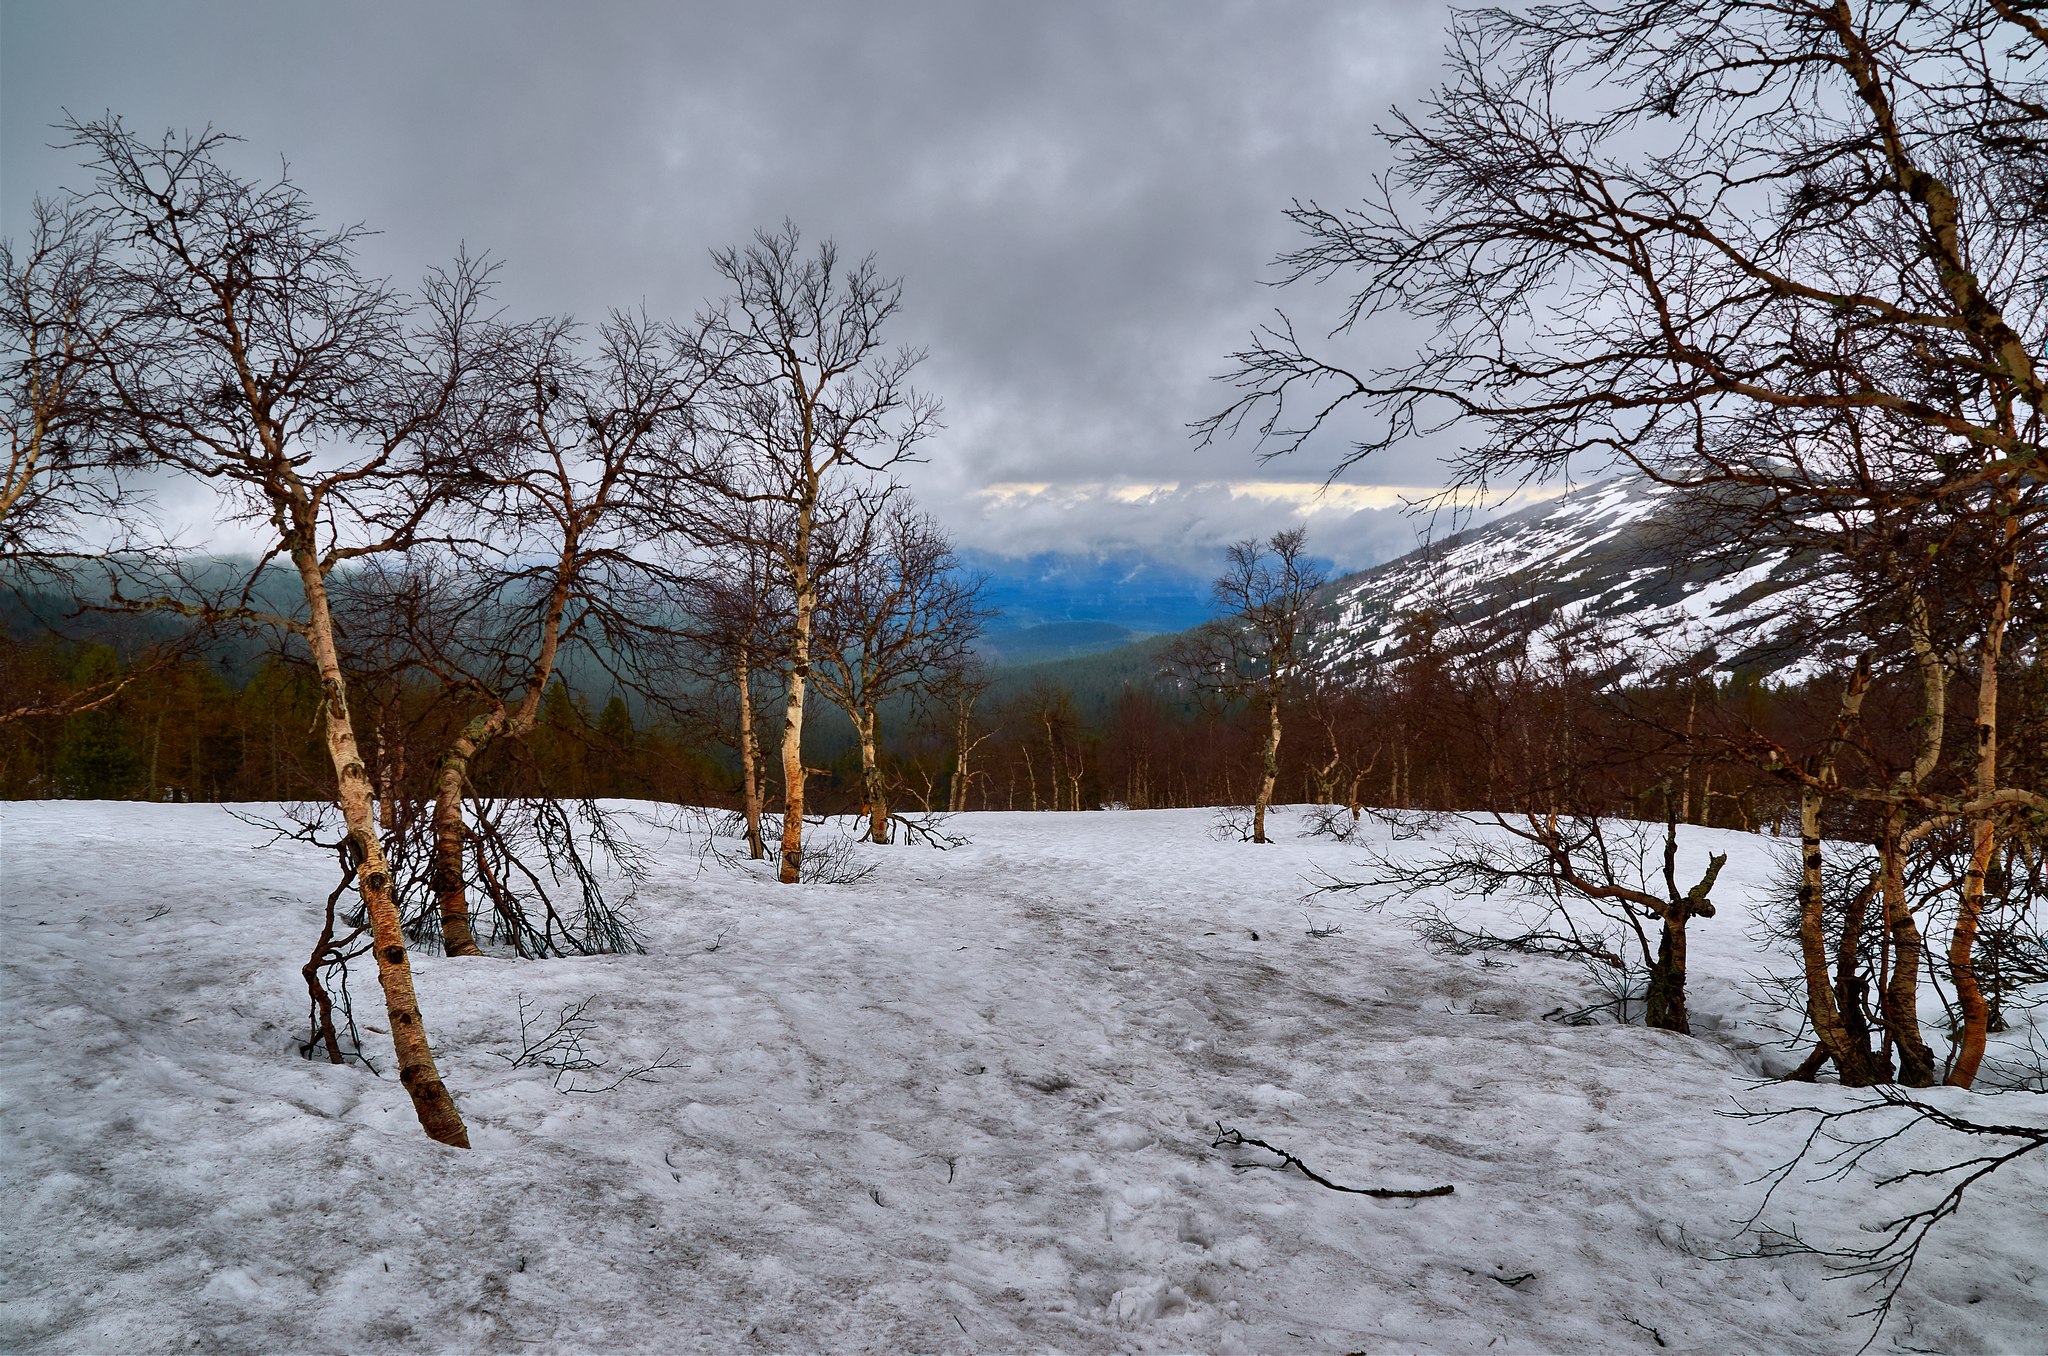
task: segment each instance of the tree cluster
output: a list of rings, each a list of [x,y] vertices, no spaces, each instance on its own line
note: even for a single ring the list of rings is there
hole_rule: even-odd
[[[796,880],[805,818],[805,711],[812,681],[849,716],[873,765],[881,704],[936,685],[962,662],[981,613],[944,537],[891,477],[937,429],[938,404],[909,385],[921,354],[885,345],[902,291],[870,258],[847,263],[830,242],[809,248],[789,223],[712,257],[730,291],[685,321],[616,310],[591,327],[564,318],[510,319],[492,298],[497,265],[464,252],[405,292],[361,267],[362,227],[324,225],[288,174],[256,179],[233,168],[233,141],[220,133],[139,137],[112,116],[62,126],[91,183],[38,206],[30,239],[4,256],[10,455],[0,494],[0,560],[17,591],[68,592],[82,609],[179,618],[178,640],[128,664],[88,648],[66,670],[59,655],[8,655],[28,694],[3,712],[9,725],[64,724],[53,774],[81,792],[168,786],[167,748],[191,794],[247,782],[253,729],[281,714],[307,718],[269,757],[270,785],[334,800],[389,1016],[399,1073],[430,1136],[463,1145],[467,1135],[428,1046],[407,957],[404,885],[419,854],[394,834],[408,825],[430,835],[428,882],[448,954],[477,954],[470,890],[499,896],[476,778],[486,759],[513,757],[542,795],[586,795],[589,762],[638,742],[626,696],[674,724],[708,704],[698,674],[733,675],[746,713],[759,686],[781,694],[782,879]],[[247,565],[197,560],[151,529],[143,486],[171,476],[214,491],[216,519],[241,525],[263,545]],[[231,632],[268,634],[294,667],[267,669],[229,703],[188,647]],[[571,665],[608,678],[614,698],[590,730],[563,683]],[[117,747],[121,713],[149,712],[149,767]],[[224,709],[239,750],[174,723]],[[877,838],[888,834],[882,777],[866,777]],[[139,671],[171,675],[146,696],[130,690]],[[751,769],[750,713],[732,736]]]

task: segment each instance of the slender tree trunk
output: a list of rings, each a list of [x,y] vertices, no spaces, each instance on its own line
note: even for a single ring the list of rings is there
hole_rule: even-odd
[[[1270,842],[1265,830],[1267,812],[1272,801],[1278,773],[1278,752],[1282,730],[1279,690],[1277,684],[1267,693],[1268,725],[1262,754],[1261,779],[1254,807],[1253,842],[1262,844]]]
[[[432,824],[434,843],[432,886],[437,900],[445,952],[452,958],[483,955],[475,940],[467,907],[465,863],[467,836],[462,810],[469,768],[478,750],[498,732],[504,721],[504,710],[500,707],[471,718],[437,766]]]
[[[1837,1066],[1845,1086],[1860,1087],[1875,1084],[1867,1043],[1860,1047],[1853,1043],[1839,1008],[1829,969],[1824,910],[1824,871],[1820,832],[1821,793],[1808,787],[1801,794],[1801,876],[1798,894],[1799,935],[1807,992],[1807,1011],[1820,1045]]]
[[[879,767],[878,744],[878,715],[871,709],[862,713],[857,723],[862,763],[863,790],[868,803],[870,841],[877,844],[889,843],[889,812]]]
[[[1692,823],[1692,763],[1689,755],[1681,768],[1679,820],[1685,823]],[[1684,747],[1689,751],[1694,747],[1693,740],[1698,700],[1698,681],[1694,680],[1688,684],[1688,706],[1684,729],[1685,742]]]
[[[790,671],[780,754],[785,796],[779,879],[785,884],[799,881],[806,775],[802,757],[802,739],[816,593],[807,572],[800,572],[796,583]]]
[[[347,703],[345,681],[335,641],[324,578],[309,546],[292,550],[310,611],[304,633],[322,685],[325,739],[337,780],[337,798],[357,860],[357,886],[371,923],[378,978],[385,999],[394,1053],[401,1081],[427,1134],[438,1142],[468,1148],[467,1130],[454,1100],[441,1079],[428,1039],[415,991],[398,910],[375,819],[372,784],[360,754]]]
[[[949,789],[948,808],[950,812],[963,812],[966,808],[969,779],[969,757],[970,713],[963,704],[957,715],[955,729],[955,756],[952,783]]]
[[[739,713],[738,746],[742,769],[743,810],[750,859],[763,860],[766,854],[761,830],[762,806],[751,684],[751,649],[743,643],[735,653],[735,679],[737,686]]]
[[[1971,1087],[1983,1059],[1989,1028],[1990,1012],[1976,964],[1976,945],[1986,893],[1986,878],[1998,841],[1996,810],[1987,804],[1971,817],[1971,854],[1947,956],[1961,1019],[1953,1060],[1946,1082],[1954,1087]],[[1999,494],[2003,530],[1997,595],[1979,647],[1978,691],[1974,724],[1977,757],[1972,789],[1980,802],[1997,790],[1998,681],[2003,635],[2010,618],[2018,571],[2017,550],[2019,519],[2008,490]]]
[[[1059,747],[1054,732],[1050,709],[1041,712],[1042,723],[1048,739],[1048,782],[1052,802],[1051,808],[1055,813],[1061,808],[1060,791],[1060,780],[1061,760]]]
[[[1917,981],[1923,957],[1923,941],[1907,898],[1904,883],[1904,851],[1898,821],[1898,810],[1888,809],[1879,844],[1879,887],[1890,950],[1890,967],[1880,999],[1887,1032],[1897,1054],[1899,1081],[1909,1087],[1929,1087],[1936,1082],[1933,1056],[1920,1030],[1917,1008]]]
[[[1841,931],[1837,941],[1834,990],[1848,1046],[1857,1050],[1871,1052],[1871,1031],[1866,1015],[1868,986],[1861,969],[1863,936],[1877,888],[1874,880],[1851,897],[1844,909]],[[1874,1082],[1890,1081],[1891,1071],[1888,1063],[1873,1052],[1867,1055],[1869,1075]]]
[[[387,712],[380,710],[375,723],[376,737],[377,765],[381,775],[378,790],[379,821],[382,832],[390,834],[397,828],[396,793],[398,775],[392,767],[390,743],[388,736],[389,719]]]

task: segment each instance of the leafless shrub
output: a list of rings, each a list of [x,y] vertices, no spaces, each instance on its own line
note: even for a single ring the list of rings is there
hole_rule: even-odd
[[[325,899],[323,928],[301,972],[308,990],[308,1035],[299,1045],[301,1055],[310,1060],[323,1053],[331,1064],[357,1062],[377,1073],[375,1066],[363,1049],[348,988],[348,962],[369,950],[368,923],[359,905],[346,916],[337,916],[340,902],[354,884],[358,866],[336,807],[328,803],[308,802],[283,805],[275,816],[228,808],[229,816],[272,835],[258,849],[288,841],[306,843],[335,853],[341,870],[338,883]]]
[[[1341,843],[1351,843],[1362,821],[1354,816],[1346,807],[1325,804],[1308,806],[1304,812],[1304,825],[1297,836],[1304,838],[1325,838]]]
[[[544,1068],[552,1071],[554,1088],[565,1093],[588,1093],[614,1090],[629,1081],[646,1081],[658,1070],[678,1067],[678,1062],[669,1058],[666,1050],[648,1063],[627,1066],[614,1072],[614,1061],[593,1043],[598,1029],[589,1011],[595,997],[588,997],[563,1004],[552,1018],[530,1004],[525,994],[517,995],[520,1049],[517,1054],[494,1053],[514,1068]]]
[[[649,869],[648,853],[625,833],[614,814],[592,799],[525,798],[468,800],[466,821],[468,884],[490,908],[489,942],[525,957],[643,952],[644,942],[632,905]],[[444,936],[441,904],[434,882],[434,827],[425,803],[401,804],[395,828],[383,838],[408,938],[424,949],[438,949]]]
[[[1207,834],[1217,841],[1253,842],[1255,817],[1253,807],[1248,805],[1230,805],[1217,808]]]

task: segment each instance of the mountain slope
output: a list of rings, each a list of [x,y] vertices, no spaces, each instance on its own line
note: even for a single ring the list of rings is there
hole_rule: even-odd
[[[1433,628],[1440,643],[1469,652],[1501,654],[1525,645],[1545,655],[1565,647],[1619,678],[1710,652],[1713,671],[1752,670],[1792,680],[1809,672],[1822,660],[1814,645],[1815,563],[1779,545],[1746,549],[1680,520],[1670,492],[1636,476],[1591,485],[1331,584],[1328,595],[1334,618],[1313,640],[1318,666],[1341,676],[1393,653],[1419,624]]]

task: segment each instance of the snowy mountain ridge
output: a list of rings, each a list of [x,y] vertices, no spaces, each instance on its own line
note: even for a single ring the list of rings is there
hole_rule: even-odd
[[[1697,525],[1680,528],[1670,490],[1635,475],[1592,484],[1331,584],[1326,595],[1333,618],[1312,640],[1316,667],[1342,677],[1393,655],[1420,629],[1433,630],[1436,642],[1452,651],[1501,657],[1523,646],[1537,659],[1563,652],[1615,679],[1645,675],[1710,652],[1712,672],[1756,671],[1789,681],[1810,676],[1825,664],[1812,623],[1819,610],[1814,563],[1786,547],[1763,545],[1752,551],[1700,550]]]

